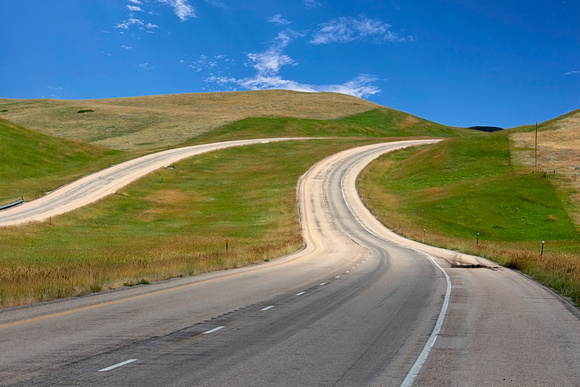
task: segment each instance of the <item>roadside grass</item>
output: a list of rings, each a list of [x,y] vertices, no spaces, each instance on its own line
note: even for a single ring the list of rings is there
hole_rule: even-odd
[[[248,265],[272,259],[300,249],[302,245],[297,213],[296,187],[297,179],[319,160],[346,148],[368,144],[377,140],[334,139],[284,142],[227,149],[202,155],[177,163],[174,168],[165,168],[153,173],[95,204],[52,219],[51,225],[47,222],[0,229],[0,306],[5,307],[78,295],[125,286],[131,286],[164,279]]]
[[[439,137],[474,137],[481,136],[482,132],[466,129],[449,127],[432,122],[398,111],[390,109],[375,109],[345,118],[333,120],[328,120],[282,117],[255,117],[247,118],[214,130],[202,136],[190,139],[190,143],[195,143],[230,140],[235,139],[247,139],[263,137],[306,137],[325,136],[348,137]]]
[[[359,190],[367,206],[388,227],[404,236],[431,244],[489,258],[503,265],[517,269],[537,279],[578,303],[580,299],[580,239],[575,225],[567,213],[563,204],[566,199],[543,175],[533,174],[512,168],[508,146],[509,132],[496,132],[482,137],[463,139],[453,139],[427,147],[406,149],[385,155],[364,170],[359,181]],[[541,241],[545,241],[544,252],[540,258]]]
[[[82,143],[50,137],[37,132],[28,130],[0,118],[0,205],[16,200],[23,196],[27,201],[37,198],[45,193],[83,176],[107,167],[135,156],[135,154],[112,150]]]

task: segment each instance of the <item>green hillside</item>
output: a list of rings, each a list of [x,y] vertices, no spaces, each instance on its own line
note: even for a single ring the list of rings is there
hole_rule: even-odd
[[[51,137],[24,128],[0,118],[0,184],[0,203],[9,202],[24,196],[27,201],[38,197],[44,192],[52,190],[75,179],[131,157],[132,156],[123,152]]]
[[[364,171],[359,188],[369,207],[389,227],[406,236],[428,243],[487,257],[530,274],[580,301],[580,240],[575,225],[566,211],[564,203],[568,198],[540,173],[530,173],[513,167],[508,148],[510,131],[491,133],[482,137],[452,139],[430,147],[407,149],[383,156]],[[545,252],[540,260],[541,241],[545,241]]]
[[[329,136],[346,137],[407,137],[411,136],[420,137],[467,137],[483,135],[480,131],[450,127],[422,119],[400,111],[389,109],[377,109],[354,115],[346,118],[334,120],[321,120],[284,117],[257,117],[247,118],[214,130],[203,136],[190,140],[197,142],[222,141],[236,139],[243,139],[263,137]]]

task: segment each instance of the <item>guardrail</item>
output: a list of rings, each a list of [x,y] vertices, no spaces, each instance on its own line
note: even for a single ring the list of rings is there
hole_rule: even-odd
[[[23,201],[25,201],[23,197],[20,198],[22,199],[18,199],[18,200],[11,203],[6,204],[2,205],[0,205],[0,211],[6,209],[20,204],[25,202]]]

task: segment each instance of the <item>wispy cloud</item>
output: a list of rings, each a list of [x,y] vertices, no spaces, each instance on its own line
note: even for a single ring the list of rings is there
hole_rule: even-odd
[[[127,0],[130,2],[134,4],[141,5],[142,3],[141,1],[137,0]]]
[[[211,60],[208,56],[204,55],[201,55],[199,59],[187,66],[197,72],[200,72],[205,69],[211,69],[216,67],[217,65],[217,61],[213,60]]]
[[[159,2],[173,7],[174,13],[178,16],[181,21],[185,21],[190,18],[194,18],[196,17],[194,9],[191,5],[188,4],[187,0],[156,0]]]
[[[139,67],[144,70],[149,71],[147,70],[151,70],[151,67],[149,63],[147,62],[145,63],[139,64]]]
[[[142,26],[144,25],[144,21],[140,19],[134,18],[130,18],[116,25],[116,28],[124,29],[128,29],[132,26],[134,25],[138,25]]]
[[[333,92],[351,95],[362,98],[379,93],[382,90],[372,83],[378,79],[372,76],[362,74],[343,84],[317,85],[307,84],[285,79],[279,76],[265,76],[258,74],[257,76],[235,81],[239,85],[252,90],[277,89],[282,89],[306,92]]]
[[[280,25],[287,25],[292,23],[286,19],[283,18],[281,14],[276,14],[268,19],[269,22],[272,23]]]
[[[249,65],[257,70],[259,74],[270,75],[279,73],[280,68],[286,65],[295,65],[299,64],[287,55],[283,54],[284,50],[293,38],[297,36],[296,32],[288,30],[279,33],[270,47],[266,51],[258,53],[250,53],[246,55],[250,61]]]
[[[354,41],[359,41],[370,40],[376,43],[414,41],[412,36],[403,37],[396,33],[391,31],[392,26],[378,19],[369,19],[363,14],[357,18],[349,17],[341,17],[319,25],[318,29],[313,33],[313,37],[310,43],[316,45],[334,43],[346,43]]]
[[[307,9],[311,9],[316,8],[322,4],[319,1],[315,0],[304,0],[304,7]]]
[[[126,50],[131,50],[132,48],[131,46],[123,45],[120,46],[120,47]]]
[[[580,71],[574,70],[575,71],[570,71],[565,73],[564,75],[568,76],[569,75],[580,74]]]
[[[138,12],[143,12],[143,8],[142,10],[139,6],[127,5],[127,9],[133,12],[133,11]]]
[[[285,79],[279,74],[282,67],[290,65],[295,67],[299,63],[284,53],[284,49],[296,38],[303,36],[291,30],[287,30],[279,33],[268,49],[262,52],[246,54],[249,61],[246,66],[252,67],[256,72],[254,76],[240,79],[229,76],[212,76],[205,78],[206,82],[215,83],[221,86],[233,84],[252,90],[275,89],[283,89],[307,92],[319,92],[323,91],[347,94],[359,97],[366,97],[381,92],[379,88],[373,84],[379,79],[371,75],[362,74],[349,81],[342,84],[318,85],[307,84]]]

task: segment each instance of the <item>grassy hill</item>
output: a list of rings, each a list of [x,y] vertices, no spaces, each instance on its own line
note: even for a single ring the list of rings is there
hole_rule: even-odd
[[[257,117],[247,118],[214,130],[201,137],[192,140],[197,142],[220,141],[265,137],[291,137],[302,136],[306,137],[319,136],[357,137],[466,137],[482,135],[482,133],[474,130],[450,127],[432,122],[403,112],[385,108],[371,110],[341,119],[331,120],[321,120],[285,117]]]
[[[364,171],[360,187],[367,204],[387,226],[406,236],[429,243],[488,257],[508,266],[517,268],[543,281],[580,302],[580,240],[573,210],[574,195],[564,174],[559,170],[546,176],[535,168],[522,164],[520,152],[530,152],[528,146],[517,137],[521,134],[529,140],[530,128],[522,127],[478,137],[452,139],[424,149],[408,149],[384,156]],[[540,166],[556,161],[558,155],[578,156],[577,149],[569,149],[571,144],[561,143],[550,145],[549,140],[558,135],[567,136],[572,145],[580,136],[580,126],[575,124],[580,111],[544,123],[540,128],[551,136],[540,136],[541,151]],[[540,259],[541,241],[545,241],[545,251]]]
[[[123,152],[73,141],[55,138],[29,130],[0,118],[0,184],[0,203],[7,203],[24,196],[26,200],[31,200],[40,196],[44,193],[85,175],[104,168],[133,156]]]
[[[535,166],[535,126],[523,126],[509,131],[514,150],[512,159],[515,166],[522,172],[547,172],[551,181],[555,184],[566,198],[564,204],[576,224],[580,224],[580,109],[579,109],[540,124],[538,128],[538,153],[537,166]]]
[[[275,116],[326,120],[341,118],[383,107],[359,98],[337,93],[304,93],[282,90],[267,90],[220,93],[202,93],[91,100],[16,100],[0,99],[0,116],[18,124],[51,136],[75,140],[116,149],[129,150],[149,150],[170,147],[200,136],[222,126],[250,117]]]

